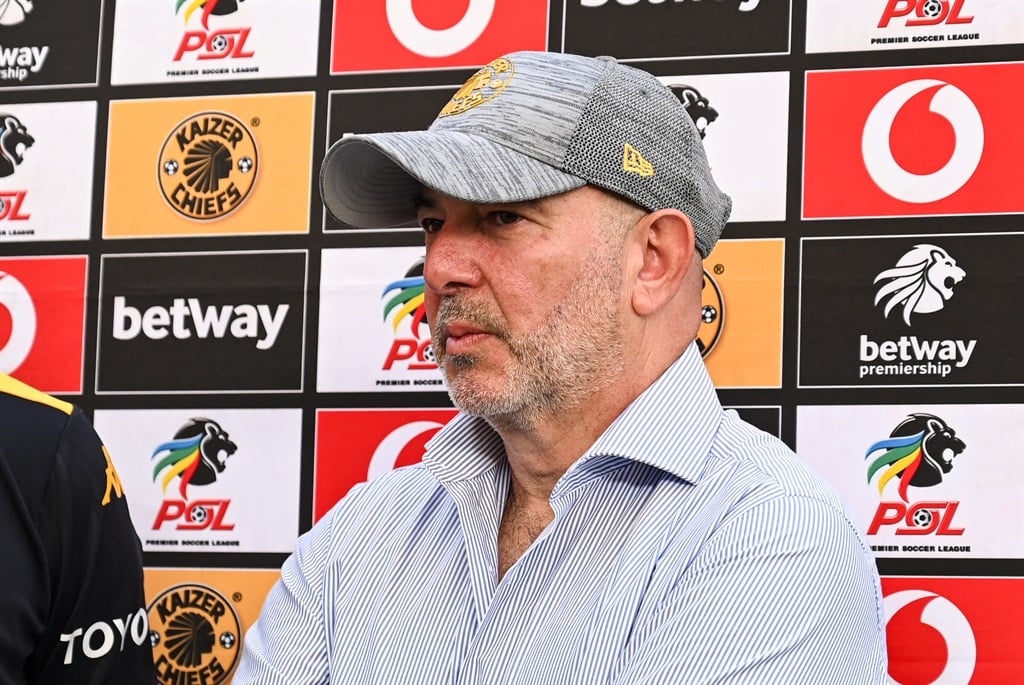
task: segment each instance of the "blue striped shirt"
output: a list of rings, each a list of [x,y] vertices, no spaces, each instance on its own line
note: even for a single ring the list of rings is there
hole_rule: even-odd
[[[549,498],[556,518],[499,581],[497,571],[497,536],[510,476],[501,441],[484,420],[460,414],[430,441],[422,465],[403,468],[355,489],[300,540],[248,635],[235,684],[290,685],[336,683],[585,684],[612,683],[881,685],[888,682],[881,595],[873,557],[833,490],[801,463],[783,443],[722,409],[696,348],[692,346],[620,416],[560,479]]]

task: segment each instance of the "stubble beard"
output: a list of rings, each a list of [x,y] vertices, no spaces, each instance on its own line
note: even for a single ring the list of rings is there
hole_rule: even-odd
[[[620,334],[621,322],[618,308],[622,275],[621,264],[605,245],[604,254],[593,254],[577,275],[566,295],[551,311],[540,327],[519,336],[512,336],[502,316],[486,303],[472,302],[463,295],[448,296],[440,302],[433,331],[440,331],[451,320],[467,321],[492,335],[504,344],[511,358],[497,377],[481,377],[484,360],[474,354],[447,355],[440,335],[433,333],[433,345],[453,403],[467,413],[483,417],[497,427],[506,426],[519,430],[530,430],[545,419],[576,408],[623,373],[623,345]]]

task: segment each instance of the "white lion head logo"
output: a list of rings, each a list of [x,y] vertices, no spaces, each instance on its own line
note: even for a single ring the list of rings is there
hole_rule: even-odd
[[[32,11],[33,7],[32,0],[0,0],[0,25],[13,26],[21,23],[25,20],[26,14]]]
[[[885,317],[898,306],[902,305],[904,322],[909,326],[912,313],[932,313],[940,310],[953,294],[952,287],[957,284],[967,275],[944,249],[930,244],[918,244],[905,254],[897,261],[897,265],[878,274],[874,280],[875,284],[883,283],[875,295],[874,305],[886,300],[884,311]]]

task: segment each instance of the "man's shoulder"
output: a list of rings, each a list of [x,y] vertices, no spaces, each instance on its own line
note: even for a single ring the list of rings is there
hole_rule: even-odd
[[[734,464],[737,471],[750,481],[752,487],[774,490],[781,496],[809,497],[839,508],[841,504],[834,488],[779,438],[755,427],[739,418],[735,412],[726,412],[712,451],[712,456],[722,462]]]
[[[30,499],[38,496],[40,489],[49,477],[70,423],[82,414],[72,404],[43,393],[7,375],[0,374],[0,455],[16,485]]]
[[[19,433],[52,433],[60,429],[74,413],[75,409],[74,405],[38,390],[10,376],[0,373],[0,408],[0,423],[3,427],[20,428]],[[0,431],[1,436],[8,431]]]
[[[421,462],[413,465],[404,466],[382,474],[374,479],[354,486],[332,509],[328,516],[337,513],[347,518],[358,517],[371,517],[376,520],[385,520],[390,518],[412,516],[443,489],[437,480]]]

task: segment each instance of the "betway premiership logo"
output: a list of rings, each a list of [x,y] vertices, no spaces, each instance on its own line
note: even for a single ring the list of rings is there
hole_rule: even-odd
[[[30,75],[39,73],[43,68],[50,50],[49,45],[33,45],[13,46],[0,43],[0,82],[9,81],[25,81]],[[19,25],[26,21],[34,6],[32,0],[0,0],[0,26],[14,26]]]
[[[885,318],[899,312],[905,325],[910,327],[913,314],[928,314],[941,311],[954,294],[953,288],[965,278],[966,273],[946,250],[933,244],[918,244],[902,256],[894,266],[879,273],[873,282],[878,287],[874,300],[875,306],[882,306]],[[946,377],[954,367],[963,368],[968,365],[977,343],[976,339],[967,340],[957,339],[927,340],[914,335],[903,335],[896,339],[876,341],[863,334],[859,338],[860,377],[897,374],[921,375]]]
[[[14,26],[22,23],[25,19],[27,14],[34,8],[32,0],[0,0],[0,26]]]

